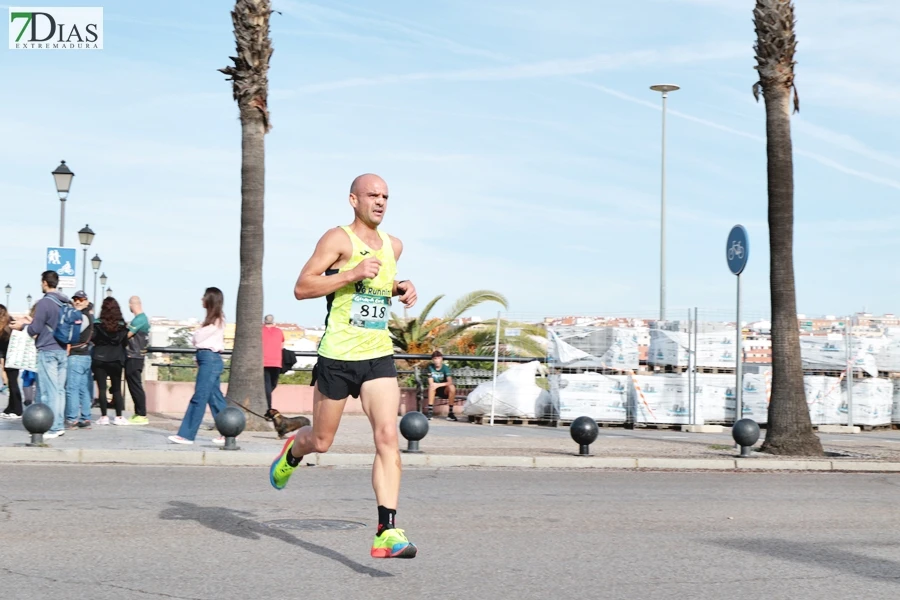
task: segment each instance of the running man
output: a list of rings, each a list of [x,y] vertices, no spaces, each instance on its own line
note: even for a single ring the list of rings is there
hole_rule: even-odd
[[[376,450],[372,474],[372,481],[378,507],[378,526],[371,552],[373,558],[414,558],[418,550],[395,525],[402,468],[398,444],[397,423],[400,393],[393,357],[393,345],[387,328],[392,297],[396,295],[405,306],[412,307],[418,298],[412,282],[395,280],[397,262],[402,251],[402,241],[378,230],[387,209],[388,186],[378,175],[366,174],[356,178],[351,185],[349,198],[355,217],[351,225],[331,229],[320,239],[312,256],[303,268],[295,285],[294,294],[298,300],[327,297],[326,329],[318,348],[318,360],[313,372],[314,398],[312,426],[303,427],[288,440],[270,468],[270,483],[277,489],[283,489],[304,455],[327,452],[333,442],[348,396],[359,398],[372,427]]]

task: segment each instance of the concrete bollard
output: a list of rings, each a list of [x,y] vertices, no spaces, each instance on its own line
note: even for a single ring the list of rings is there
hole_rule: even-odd
[[[590,456],[589,446],[595,441],[599,433],[599,428],[594,419],[586,416],[582,416],[575,419],[570,426],[570,434],[573,440],[579,444],[579,452],[578,456]]]
[[[242,410],[230,405],[218,414],[215,421],[216,427],[221,435],[225,437],[225,443],[222,450],[240,450],[236,443],[236,437],[242,433],[246,426],[246,418]]]
[[[48,446],[44,443],[43,436],[52,426],[54,421],[54,414],[52,410],[48,405],[40,403],[33,403],[24,410],[22,420],[23,425],[27,431],[31,434],[31,440],[28,446]]]
[[[741,447],[740,457],[745,458],[752,457],[751,452],[752,446],[760,439],[760,429],[758,424],[754,420],[747,418],[738,420],[733,426],[732,431],[733,440]]]
[[[400,432],[403,437],[408,440],[408,448],[402,452],[411,453],[422,453],[419,447],[419,441],[425,437],[429,428],[427,417],[422,413],[417,411],[413,411],[405,414],[401,419],[399,426]]]

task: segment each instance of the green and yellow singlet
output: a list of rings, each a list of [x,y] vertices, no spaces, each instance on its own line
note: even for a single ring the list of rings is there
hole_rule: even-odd
[[[327,296],[328,313],[326,319],[326,329],[318,348],[318,355],[335,360],[352,361],[367,360],[392,355],[394,350],[387,326],[389,320],[393,286],[397,268],[390,237],[386,233],[378,231],[383,245],[376,251],[367,245],[347,226],[341,226],[352,242],[353,252],[347,263],[338,269],[329,269],[325,275],[332,275],[351,270],[364,260],[374,257],[381,261],[379,272],[375,278],[348,284]]]

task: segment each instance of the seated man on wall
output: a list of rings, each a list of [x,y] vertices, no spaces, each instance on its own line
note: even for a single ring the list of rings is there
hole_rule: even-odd
[[[449,407],[449,413],[447,419],[453,421],[458,420],[454,413],[454,406],[456,389],[452,379],[448,365],[443,363],[443,356],[440,351],[436,350],[432,354],[432,362],[428,367],[428,402],[427,417],[430,421],[433,416],[433,404],[436,397],[447,399]]]

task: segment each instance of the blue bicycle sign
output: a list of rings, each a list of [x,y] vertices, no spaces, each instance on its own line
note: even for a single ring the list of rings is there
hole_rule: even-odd
[[[739,259],[743,258],[744,250],[743,246],[739,240],[733,240],[731,247],[728,248],[728,261],[734,260],[735,256]]]
[[[740,225],[735,225],[729,234],[726,247],[726,257],[730,271],[735,275],[740,275],[746,266],[749,253],[749,242],[747,233],[745,228]]]

